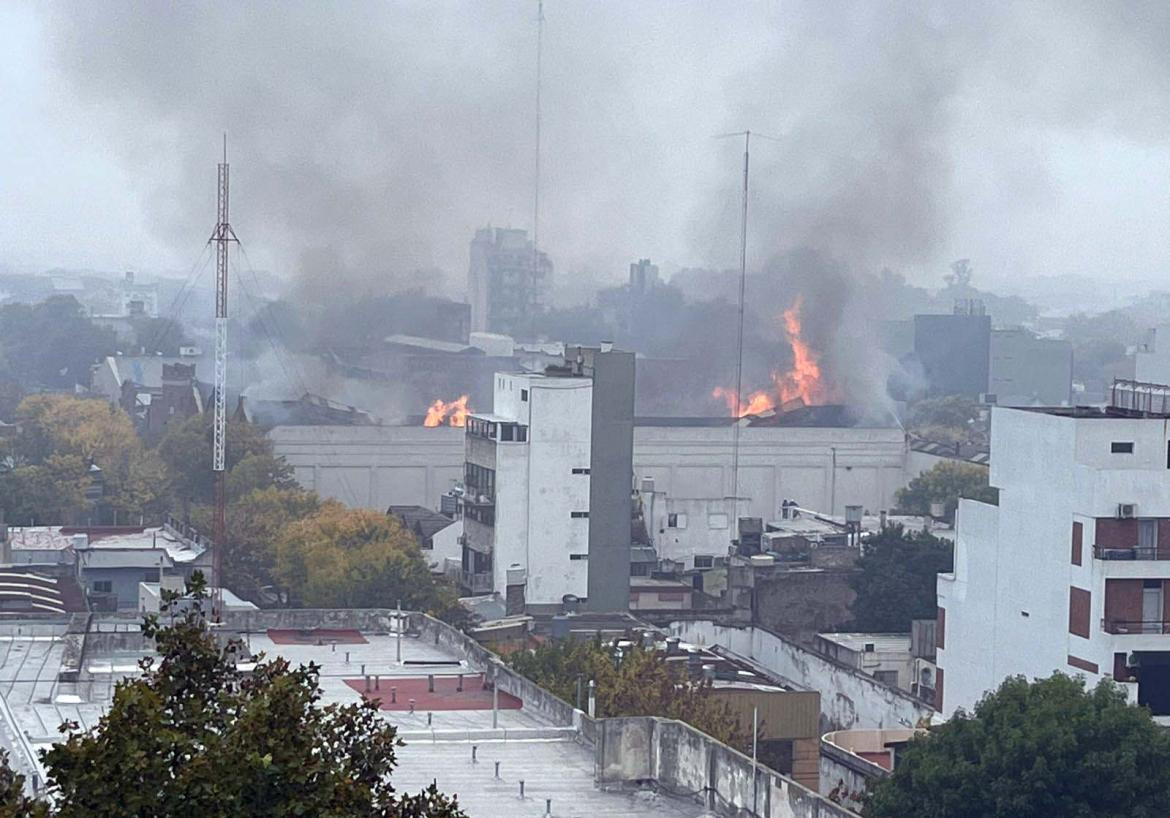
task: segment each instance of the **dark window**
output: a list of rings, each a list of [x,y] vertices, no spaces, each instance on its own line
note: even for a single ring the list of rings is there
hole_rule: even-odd
[[[875,652],[875,643],[864,643],[864,652]]]
[[[589,518],[589,511],[571,511],[571,518]]]
[[[521,397],[521,401],[528,401],[528,389],[521,389],[520,392]]]
[[[574,468],[570,471],[575,475],[586,475],[590,474],[590,468]]]
[[[694,558],[694,566],[696,569],[703,568],[711,568],[713,565],[713,557],[709,555],[696,555]]]
[[[1170,441],[1168,441],[1167,444],[1167,468],[1170,469]]]
[[[516,442],[526,442],[527,438],[527,426],[516,426]]]
[[[570,560],[575,561],[588,560],[588,554],[586,553],[584,554],[570,554]]]
[[[1069,603],[1069,633],[1086,639],[1090,638],[1090,624],[1091,596],[1090,591],[1070,586]]]
[[[1083,534],[1083,526],[1081,522],[1074,522],[1072,530],[1072,564],[1078,566],[1082,565]]]
[[[1134,443],[1131,441],[1113,441],[1111,444],[1111,453],[1133,453],[1134,449]]]
[[[112,581],[108,580],[95,580],[93,583],[93,591],[100,593],[108,593],[112,592]]]
[[[509,424],[502,424],[500,430],[500,441],[513,441],[514,439],[516,429],[515,425]]]
[[[630,572],[630,576],[638,576],[642,577],[649,576],[649,571],[650,565],[647,563],[631,563]]]

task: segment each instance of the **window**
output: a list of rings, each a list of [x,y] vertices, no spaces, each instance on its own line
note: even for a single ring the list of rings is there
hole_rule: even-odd
[[[713,513],[708,515],[708,528],[711,530],[726,530],[728,527],[728,515],[725,513]]]
[[[1132,454],[1134,450],[1134,443],[1131,441],[1113,441],[1111,444],[1111,453],[1117,454],[1120,453]]]
[[[93,583],[93,590],[98,593],[112,593],[112,581],[108,580],[95,580]]]
[[[672,528],[685,529],[687,526],[687,515],[684,513],[669,513],[667,516],[667,527]]]
[[[694,566],[696,569],[709,568],[713,567],[713,557],[709,555],[695,555],[694,560]]]
[[[570,516],[573,518],[589,518],[589,511],[572,511]]]
[[[1082,565],[1083,534],[1083,523],[1074,521],[1072,529],[1072,564],[1078,566]]]
[[[898,683],[898,672],[895,670],[878,670],[873,673],[874,678],[878,681],[889,686],[896,687]]]
[[[863,648],[864,652],[870,653],[875,652],[875,643],[865,643]]]
[[[574,475],[590,475],[590,468],[573,468],[570,472]]]
[[[522,402],[527,402],[529,393],[527,389],[520,389],[520,398]]]
[[[587,552],[582,554],[570,554],[569,556],[571,561],[577,561],[588,560],[588,556]]]

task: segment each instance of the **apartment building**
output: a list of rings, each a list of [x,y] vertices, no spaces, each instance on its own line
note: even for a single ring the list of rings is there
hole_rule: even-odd
[[[938,578],[936,707],[948,716],[960,707],[968,709],[1009,675],[1044,677],[1057,670],[1085,676],[1090,684],[1109,677],[1125,686],[1131,701],[1149,706],[1158,720],[1170,723],[1170,611],[1164,602],[1170,587],[1170,388],[1117,381],[1108,406],[1022,409],[995,408],[992,414],[990,483],[999,489],[999,506],[963,500],[959,507],[954,571]]]
[[[500,592],[511,608],[558,609],[567,594],[585,600],[593,610],[625,610],[629,607],[634,355],[611,349],[567,348],[564,366],[548,368],[545,373],[496,373],[492,413],[472,413],[467,420],[463,507],[463,585],[473,593]]]
[[[468,298],[470,306],[470,328],[472,332],[502,333],[516,337],[529,337],[532,333],[531,320],[534,312],[542,308],[546,291],[553,272],[552,262],[546,254],[537,250],[525,230],[486,227],[477,231],[471,243],[468,284]]]

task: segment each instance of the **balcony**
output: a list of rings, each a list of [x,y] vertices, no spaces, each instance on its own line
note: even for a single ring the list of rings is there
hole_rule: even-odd
[[[1158,620],[1107,620],[1102,621],[1103,630],[1108,633],[1119,635],[1161,635],[1170,634],[1170,622],[1165,622]]]
[[[465,570],[462,573],[462,585],[466,588],[473,594],[490,593],[492,590],[492,575],[490,572],[486,573],[476,573]]]
[[[1093,550],[1094,559],[1109,561],[1170,560],[1170,550],[1161,549],[1156,546],[1136,546],[1120,548],[1114,547],[1105,547],[1094,545]]]

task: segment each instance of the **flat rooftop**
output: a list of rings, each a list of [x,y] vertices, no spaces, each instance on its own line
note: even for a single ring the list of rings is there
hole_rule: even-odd
[[[406,745],[399,749],[394,784],[402,792],[417,792],[436,779],[440,790],[456,796],[471,816],[545,816],[545,799],[551,799],[554,816],[611,816],[618,818],[704,815],[703,806],[693,800],[644,791],[631,793],[598,789],[594,783],[594,749],[581,741],[574,727],[557,725],[518,698],[502,693],[494,727],[490,691],[483,688],[482,675],[455,651],[421,638],[397,633],[336,629],[332,630],[255,630],[242,637],[252,652],[319,667],[322,704],[359,702],[363,695],[380,699],[380,716],[397,727]],[[135,642],[137,626],[128,619],[103,621],[99,618],[91,629],[80,683],[70,685],[57,680],[66,656],[66,623],[0,622],[0,693],[7,707],[0,707],[0,744],[8,750],[13,766],[30,777],[36,770],[29,756],[58,740],[57,726],[68,719],[92,728],[109,707],[117,681],[139,674],[137,662],[147,651],[120,649]],[[434,674],[436,693],[430,695],[428,676]],[[519,798],[519,780],[525,781],[525,797]],[[459,675],[463,674],[463,692],[457,691]],[[400,642],[402,661],[396,660]],[[413,713],[408,699],[416,699]]]

